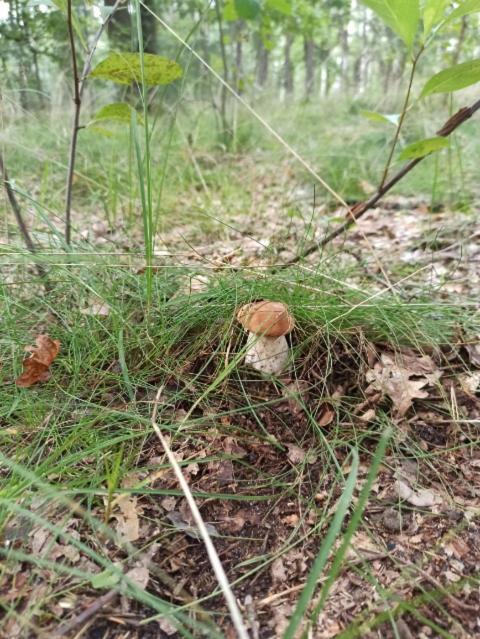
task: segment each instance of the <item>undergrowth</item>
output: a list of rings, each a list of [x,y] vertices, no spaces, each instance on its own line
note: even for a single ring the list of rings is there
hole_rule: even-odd
[[[301,266],[269,272],[257,269],[157,266],[154,271],[152,302],[147,301],[144,276],[125,260],[75,247],[70,254],[42,254],[53,287],[45,293],[16,252],[3,258],[12,276],[1,284],[0,424],[2,475],[0,505],[2,536],[8,541],[2,550],[6,574],[15,565],[31,565],[30,587],[54,575],[60,590],[22,604],[21,624],[28,629],[60,622],[59,612],[46,601],[74,601],[77,591],[108,588],[122,580],[123,593],[138,604],[171,620],[185,636],[223,636],[214,613],[206,613],[218,591],[205,572],[198,575],[198,598],[179,605],[160,588],[144,590],[124,573],[155,543],[168,545],[177,532],[158,505],[158,499],[182,495],[169,476],[169,468],[151,428],[150,417],[157,388],[162,387],[159,424],[169,438],[183,468],[199,468],[191,477],[193,494],[201,501],[205,518],[219,516],[213,505],[244,504],[251,510],[262,507],[262,517],[272,517],[284,500],[297,504],[302,515],[280,549],[248,552],[248,539],[243,541],[244,550],[226,560],[238,591],[249,578],[260,578],[272,561],[295,547],[317,547],[329,520],[332,506],[346,484],[353,450],[367,468],[375,460],[375,445],[390,422],[387,402],[372,423],[359,424],[354,407],[364,399],[370,342],[440,354],[462,332],[480,332],[480,318],[457,305],[435,300],[421,292],[407,298],[396,288],[366,293],[347,270],[333,269],[327,257],[313,270]],[[242,364],[246,336],[234,317],[240,304],[263,298],[285,301],[295,318],[296,327],[289,339],[291,362],[289,374],[265,380]],[[20,372],[24,349],[41,331],[62,342],[50,382],[27,389],[15,388],[14,379]],[[145,501],[152,510],[149,532],[138,547],[119,537],[112,514],[123,494]],[[29,550],[29,534],[38,529],[49,531],[50,549],[59,540],[84,556],[79,565],[66,550],[60,562],[49,559],[48,548],[35,556]],[[209,479],[209,467],[234,460],[238,466],[234,491]],[[285,465],[288,441],[309,453],[299,465]],[[399,444],[404,455],[429,457],[413,441]],[[1,604],[7,620],[18,615],[14,599]],[[307,533],[303,532],[304,519],[314,508],[318,523]],[[326,502],[317,508],[314,496],[326,488]],[[334,414],[328,426],[318,426],[328,408]],[[106,317],[96,314],[99,303],[106,309]],[[235,540],[234,533],[217,543]],[[154,573],[165,586],[165,575]],[[92,571],[101,575],[92,583]]]

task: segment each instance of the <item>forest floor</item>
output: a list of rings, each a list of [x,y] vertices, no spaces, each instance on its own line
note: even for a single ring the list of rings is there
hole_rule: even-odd
[[[480,459],[478,429],[480,422],[480,344],[478,314],[480,274],[480,212],[431,211],[423,198],[388,197],[343,237],[298,264],[271,274],[267,266],[282,264],[340,220],[341,213],[311,207],[311,193],[289,184],[299,215],[286,219],[276,210],[277,176],[259,179],[248,215],[200,237],[189,224],[172,226],[158,237],[155,258],[156,289],[180,316],[190,306],[185,324],[162,340],[162,331],[171,331],[163,316],[156,331],[144,329],[145,312],[125,278],[109,298],[98,296],[109,262],[91,262],[95,276],[84,289],[81,314],[74,320],[66,314],[84,280],[63,263],[58,278],[70,279],[55,299],[50,292],[35,302],[15,267],[6,275],[10,295],[6,310],[17,349],[3,343],[3,398],[15,404],[1,416],[3,455],[13,461],[5,475],[15,479],[3,493],[14,506],[1,535],[8,552],[0,576],[0,596],[5,613],[2,637],[58,636],[95,638],[180,637],[172,619],[140,592],[182,608],[185,618],[207,627],[206,636],[235,636],[213,573],[187,505],[148,421],[157,388],[162,385],[160,425],[170,432],[170,443],[199,504],[254,639],[282,637],[329,526],[354,463],[352,447],[359,453],[357,481],[343,533],[359,503],[380,434],[389,427],[389,443],[358,526],[353,531],[346,554],[335,575],[335,558],[344,537],[338,536],[320,581],[328,590],[315,624],[302,626],[311,638],[421,639],[474,637],[480,635]],[[219,382],[219,368],[244,341],[231,314],[242,300],[263,297],[266,293],[288,301],[298,323],[290,343],[296,354],[294,367],[278,380],[265,380],[240,364]],[[135,257],[136,234],[79,215],[75,222],[84,239],[75,246],[87,256],[116,253],[116,269],[142,280],[142,257]],[[12,378],[22,362],[22,346],[44,331],[61,340],[61,351],[48,383],[12,393]],[[125,348],[105,349],[100,359],[88,356],[88,339],[108,342],[122,309],[146,340],[120,332]],[[118,592],[108,565],[127,571],[137,590]],[[195,315],[204,311],[211,326],[201,338]],[[323,591],[319,587],[309,608],[312,612]],[[194,334],[195,346],[185,346],[185,335]],[[17,451],[21,441],[28,447],[28,458]],[[72,383],[75,371],[83,371],[82,382]],[[205,310],[212,300],[223,308]],[[327,327],[318,322],[324,312]]]

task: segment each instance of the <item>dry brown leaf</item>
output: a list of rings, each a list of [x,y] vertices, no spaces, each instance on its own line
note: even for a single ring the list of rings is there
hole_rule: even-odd
[[[52,340],[48,334],[41,334],[36,337],[36,346],[26,346],[25,351],[32,353],[23,362],[23,371],[16,381],[16,385],[20,387],[29,387],[37,383],[46,381],[51,377],[50,367],[60,351],[60,342],[57,340]]]
[[[110,312],[110,306],[104,302],[98,301],[92,301],[89,306],[81,310],[81,314],[89,316],[103,317],[107,317]]]
[[[398,496],[402,499],[415,506],[423,508],[428,508],[440,503],[442,500],[440,496],[432,490],[424,489],[413,489],[405,482],[401,480],[397,480],[395,486]]]
[[[285,445],[288,449],[288,453],[287,458],[294,464],[300,463],[304,461],[306,454],[304,450],[294,444],[289,443]]]
[[[317,422],[318,426],[323,427],[324,427],[330,424],[334,419],[336,414],[334,410],[329,407],[325,407],[323,413],[320,418]]]
[[[397,354],[383,353],[381,357],[381,361],[376,363],[373,368],[367,372],[366,378],[373,389],[379,390],[391,397],[397,417],[403,417],[411,406],[414,398],[428,398],[428,393],[423,387],[436,383],[442,374],[438,369],[432,359],[428,356],[421,356],[401,353]]]
[[[465,348],[468,353],[470,361],[475,367],[480,367],[480,341],[478,337],[477,340],[467,344],[465,344]]]
[[[117,532],[128,540],[131,541],[136,541],[139,537],[140,531],[140,527],[137,509],[137,497],[125,497],[118,501],[118,505],[121,512],[113,515],[117,520]]]
[[[274,583],[283,583],[287,581],[287,575],[283,559],[282,557],[278,557],[272,562],[271,567],[271,572],[272,578]]]

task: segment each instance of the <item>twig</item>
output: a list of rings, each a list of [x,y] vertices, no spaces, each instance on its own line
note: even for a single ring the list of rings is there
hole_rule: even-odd
[[[380,190],[382,188],[387,180],[388,175],[395,151],[406,115],[410,99],[416,68],[420,57],[424,49],[423,46],[413,60],[409,80],[409,82],[404,102],[399,121],[398,122],[394,138],[386,164],[379,188]]]
[[[184,494],[201,537],[205,545],[209,559],[225,599],[237,634],[240,639],[249,639],[249,635],[246,629],[241,613],[218,555],[193,496],[186,480],[182,472],[181,468],[160,429],[157,423],[158,404],[164,387],[160,386],[157,392],[152,413],[151,423],[154,431],[162,445],[176,477]]]
[[[21,209],[9,179],[7,169],[4,162],[2,154],[0,152],[0,173],[7,196],[12,209],[21,234],[28,250],[32,255],[36,255],[36,248],[30,234],[22,215]],[[47,279],[47,274],[44,268],[39,263],[34,263],[38,274],[44,281],[45,287],[48,291],[50,288]]]
[[[118,7],[125,0],[117,0],[96,33],[84,64],[81,77],[79,78],[72,15],[72,0],[67,0],[67,23],[71,54],[74,85],[74,100],[75,109],[69,153],[69,160],[67,172],[65,214],[65,241],[69,245],[71,241],[71,212],[72,190],[76,156],[77,139],[79,130],[82,128],[79,124],[82,99],[86,79],[91,67],[91,62],[100,38],[110,19]]]
[[[422,157],[412,160],[406,164],[368,200],[359,203],[347,211],[347,220],[342,224],[325,236],[321,241],[311,245],[306,249],[282,266],[289,266],[296,263],[311,254],[324,247],[351,227],[361,217],[369,210],[406,175],[427,156]],[[480,99],[471,106],[462,108],[448,120],[436,134],[441,137],[447,137],[461,125],[475,114],[480,108]]]
[[[119,594],[118,590],[111,590],[106,593],[92,602],[84,611],[58,627],[56,631],[53,633],[53,637],[57,638],[69,635],[71,631],[77,628],[93,617],[98,612],[114,599]]]

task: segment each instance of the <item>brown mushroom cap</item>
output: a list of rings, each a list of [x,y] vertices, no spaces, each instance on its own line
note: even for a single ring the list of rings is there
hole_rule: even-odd
[[[294,326],[294,319],[290,314],[286,305],[280,302],[268,301],[262,301],[247,304],[241,307],[237,314],[237,319],[243,326],[247,330],[255,334],[261,334],[270,337],[279,337],[287,334],[293,330]]]

